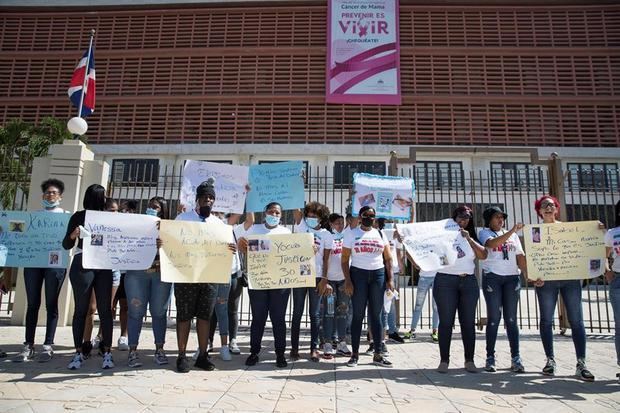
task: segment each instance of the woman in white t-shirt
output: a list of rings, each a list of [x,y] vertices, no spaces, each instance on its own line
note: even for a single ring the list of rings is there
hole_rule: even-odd
[[[288,365],[285,357],[286,337],[286,327],[285,316],[291,289],[286,287],[281,289],[262,290],[252,289],[248,290],[252,315],[250,347],[250,354],[246,361],[246,366],[252,366],[258,363],[261,343],[268,315],[271,319],[274,338],[277,367],[283,368]],[[244,254],[248,248],[247,236],[253,235],[290,234],[290,230],[280,224],[282,213],[282,206],[276,202],[271,202],[265,208],[264,223],[254,225],[239,238],[238,247]]]
[[[611,261],[611,265],[608,261],[607,265],[606,278],[609,284],[609,295],[614,315],[615,329],[615,344],[617,365],[620,367],[620,200],[615,207],[615,226],[607,232],[605,236],[606,255]]]
[[[480,242],[487,250],[487,259],[481,262],[483,274],[482,281],[482,288],[487,307],[486,346],[486,359],[485,370],[489,372],[496,372],[495,347],[499,325],[503,316],[511,351],[511,371],[518,373],[525,372],[519,352],[519,329],[517,321],[517,313],[521,287],[521,272],[527,273],[524,251],[518,236],[516,232],[523,228],[523,224],[517,222],[510,231],[503,229],[507,215],[498,206],[488,207],[483,213],[484,228],[479,235]]]
[[[351,325],[351,336],[352,354],[347,366],[354,367],[358,364],[360,338],[363,320],[367,303],[370,309],[370,318],[368,322],[373,334],[374,344],[374,352],[373,363],[380,366],[391,367],[392,363],[381,354],[381,344],[383,336],[381,318],[384,296],[386,289],[393,290],[392,269],[392,259],[389,242],[386,237],[373,227],[376,214],[373,208],[366,206],[360,209],[359,214],[361,225],[347,233],[344,238],[341,260],[342,269],[345,279],[345,292],[352,296],[353,319]]]
[[[487,255],[485,248],[478,243],[473,220],[473,214],[470,208],[464,205],[455,209],[452,216],[453,225],[459,225],[461,236],[457,238],[453,245],[457,255],[456,261],[452,265],[445,267],[436,273],[433,289],[433,295],[436,302],[439,315],[439,343],[441,360],[438,369],[439,373],[447,373],[449,364],[450,347],[456,312],[458,312],[465,357],[465,369],[469,372],[477,372],[473,359],[475,350],[475,328],[476,308],[479,297],[479,288],[475,273],[475,259],[485,259]]]

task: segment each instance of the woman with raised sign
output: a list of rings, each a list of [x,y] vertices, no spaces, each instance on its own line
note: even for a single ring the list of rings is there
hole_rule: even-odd
[[[259,362],[259,355],[267,317],[271,319],[275,344],[276,360],[276,366],[282,368],[288,365],[285,357],[286,337],[286,328],[285,315],[291,288],[281,288],[266,290],[248,289],[252,314],[250,348],[250,354],[245,363],[248,367],[255,365]],[[248,241],[246,237],[252,235],[291,234],[291,230],[279,224],[283,213],[280,203],[272,202],[265,207],[264,223],[254,225],[238,239],[238,245],[240,250],[245,253],[248,248]]]
[[[519,350],[519,329],[517,321],[517,313],[521,287],[521,272],[527,274],[524,252],[519,238],[516,232],[522,229],[523,224],[517,223],[509,230],[504,229],[505,220],[509,216],[495,205],[486,209],[483,213],[484,224],[485,228],[479,234],[480,243],[487,249],[487,259],[481,262],[483,274],[482,281],[482,288],[487,307],[486,346],[486,359],[485,370],[489,372],[496,372],[495,347],[499,324],[503,315],[511,352],[511,371],[518,373],[524,372]]]
[[[72,370],[79,369],[84,361],[82,343],[86,316],[89,310],[91,293],[94,289],[96,297],[98,313],[103,335],[103,347],[104,351],[102,369],[114,368],[114,364],[110,349],[112,341],[113,321],[110,303],[112,298],[112,270],[99,270],[85,269],[82,265],[82,252],[83,238],[86,234],[81,233],[85,222],[86,210],[103,211],[105,206],[105,187],[94,183],[86,189],[83,202],[84,209],[73,214],[69,221],[66,234],[63,240],[63,247],[68,250],[74,247],[77,240],[77,247],[69,272],[69,276],[73,291],[75,307],[72,323],[73,335],[76,352],[68,366]]]
[[[23,362],[32,360],[35,355],[34,344],[36,327],[38,322],[38,316],[41,303],[41,291],[44,286],[47,318],[45,339],[41,351],[36,358],[40,362],[46,362],[52,359],[54,339],[58,320],[58,299],[66,274],[66,263],[59,268],[24,268],[24,279],[27,302],[25,338],[23,350],[13,358],[13,362]],[[64,183],[56,179],[49,179],[41,183],[43,211],[53,213],[63,213],[67,212],[59,206],[62,200],[62,195],[64,191]],[[58,264],[58,255],[56,255],[56,263],[50,262],[50,264]]]
[[[614,316],[615,328],[615,338],[616,360],[618,366],[620,367],[620,200],[615,206],[615,219],[614,228],[610,229],[605,235],[606,257],[608,257],[608,262],[606,266],[606,279],[609,285],[609,294]]]
[[[353,367],[358,365],[360,338],[363,320],[368,304],[370,317],[368,321],[374,341],[374,349],[373,364],[390,368],[392,364],[387,358],[381,354],[381,346],[383,335],[381,318],[385,291],[394,289],[392,275],[392,259],[389,242],[383,234],[373,227],[376,215],[374,208],[365,205],[359,211],[361,225],[347,233],[344,237],[341,259],[342,270],[345,278],[345,292],[352,297],[353,318],[351,325],[351,336],[352,354],[346,366]]]
[[[540,334],[547,360],[542,372],[544,375],[551,376],[555,375],[556,367],[553,344],[553,318],[558,297],[560,293],[564,303],[571,328],[573,341],[577,358],[576,376],[583,381],[593,382],[595,378],[586,366],[586,336],[582,308],[582,291],[581,280],[554,280],[544,281],[538,278],[534,283],[540,310]],[[560,203],[554,196],[544,195],[534,203],[534,207],[537,214],[542,219],[544,224],[552,224],[559,223]]]
[[[451,341],[457,309],[458,313],[464,350],[465,366],[466,371],[473,373],[478,371],[474,363],[475,341],[475,313],[479,295],[479,288],[475,273],[475,258],[484,259],[488,256],[486,249],[479,244],[475,231],[472,209],[464,205],[455,209],[452,215],[452,224],[460,229],[460,235],[454,243],[453,247],[456,253],[456,259],[454,263],[443,268],[437,272],[433,287],[433,295],[436,302],[439,315],[439,332],[440,362],[437,371],[441,373],[448,373]]]

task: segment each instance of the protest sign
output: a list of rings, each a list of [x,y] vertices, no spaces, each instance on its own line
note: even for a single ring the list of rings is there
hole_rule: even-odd
[[[242,214],[244,210],[246,194],[246,186],[248,182],[248,167],[218,163],[201,161],[187,160],[184,167],[181,191],[181,203],[184,205],[186,210],[192,210],[195,206],[196,187],[210,178],[213,178],[216,197],[213,207],[213,211],[217,212],[221,212]]]
[[[598,221],[582,221],[548,224],[538,224],[526,225],[523,229],[528,275],[528,279],[557,280],[566,280],[593,278],[605,273],[605,256],[604,233],[599,227]]]
[[[88,234],[83,240],[83,253],[82,264],[84,268],[95,269],[142,270],[150,268],[157,253],[156,242],[158,235],[158,225],[159,219],[149,215],[95,211],[87,210],[84,227]]]
[[[413,180],[409,178],[390,176],[384,176],[361,173],[355,173],[353,176],[354,190],[352,214],[356,217],[361,207],[368,206],[375,208],[376,216],[391,219],[410,219],[415,189]]]
[[[299,208],[303,208],[304,204],[304,183],[302,174],[303,164],[301,161],[292,161],[255,165],[251,165],[249,173],[249,180],[251,189],[247,196],[247,212],[262,212],[267,204],[274,201],[280,203],[283,210],[287,210]]]
[[[69,254],[61,245],[66,232],[70,214],[64,213],[54,213],[42,211],[35,212],[15,211],[0,211],[0,266],[5,267],[58,268],[67,267]]]
[[[249,288],[254,289],[269,289],[307,287],[315,287],[316,267],[313,245],[313,235],[309,233],[300,233],[296,234],[258,235],[248,237],[247,265]]]
[[[193,283],[230,283],[233,254],[228,245],[234,242],[231,225],[207,224],[203,222],[179,221],[163,220],[160,225],[160,237],[163,243],[160,253],[161,279],[166,282]]]

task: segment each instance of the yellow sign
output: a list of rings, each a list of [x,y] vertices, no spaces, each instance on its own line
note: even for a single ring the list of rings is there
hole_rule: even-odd
[[[262,290],[267,289],[306,287],[314,287],[316,274],[315,256],[313,246],[313,235],[309,233],[299,233],[297,234],[260,235],[248,236],[247,268],[249,284],[249,288]]]
[[[557,280],[566,280],[592,278],[602,275],[605,269],[605,260],[604,233],[599,227],[598,221],[583,221],[579,222],[573,222],[549,224],[527,225],[523,228],[528,274],[528,279]]]
[[[192,283],[226,283],[230,281],[233,253],[229,249],[228,244],[233,242],[232,227],[227,225],[216,225],[199,222],[162,220],[160,226],[160,237],[163,243],[160,253],[161,279],[165,282]]]

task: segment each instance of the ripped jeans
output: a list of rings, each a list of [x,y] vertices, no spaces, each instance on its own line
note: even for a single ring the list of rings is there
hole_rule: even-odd
[[[506,276],[488,272],[484,272],[482,279],[482,290],[486,301],[487,307],[486,348],[487,357],[494,357],[496,340],[501,317],[503,311],[504,322],[506,327],[512,358],[519,356],[519,329],[517,319],[517,313],[521,287],[520,275],[512,275]]]

